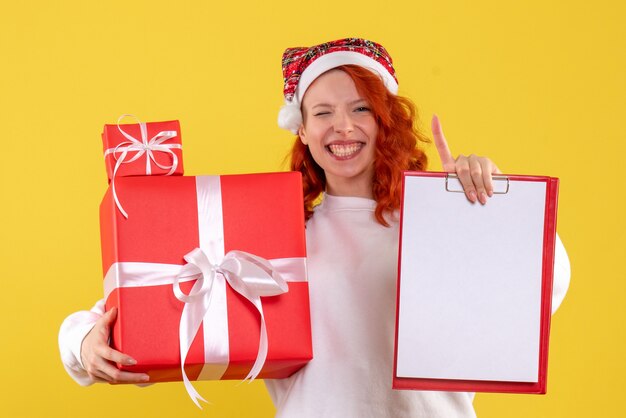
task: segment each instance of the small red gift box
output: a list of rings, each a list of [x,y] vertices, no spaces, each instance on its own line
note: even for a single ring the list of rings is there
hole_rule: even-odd
[[[240,379],[251,377],[252,365],[259,366],[264,337],[267,354],[258,378],[278,378],[290,376],[312,358],[308,287],[306,280],[304,221],[300,173],[283,173],[218,176],[121,177],[116,180],[117,193],[130,215],[127,220],[120,214],[109,187],[100,208],[103,271],[105,276],[106,308],[118,307],[118,317],[112,333],[112,347],[137,359],[137,366],[118,366],[130,371],[149,373],[151,382],[185,380],[181,370],[181,351],[188,379]],[[261,290],[257,299],[251,297],[260,281],[273,281],[277,274],[288,283],[288,292],[269,297]],[[190,261],[199,254],[206,264]],[[236,280],[235,275],[243,277],[244,284]]]
[[[172,121],[126,124],[118,124],[124,117],[129,115],[123,115],[115,125],[105,125],[102,135],[106,168],[109,181],[116,177],[155,175],[183,175],[182,149],[180,126],[177,120]]]

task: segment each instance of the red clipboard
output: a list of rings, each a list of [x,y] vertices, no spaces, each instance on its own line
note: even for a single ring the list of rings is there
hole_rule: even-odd
[[[546,394],[546,389],[557,208],[558,178],[540,176],[504,175],[494,177],[494,195],[485,206],[468,202],[456,176],[445,173],[421,172],[404,172],[397,291],[393,389]]]

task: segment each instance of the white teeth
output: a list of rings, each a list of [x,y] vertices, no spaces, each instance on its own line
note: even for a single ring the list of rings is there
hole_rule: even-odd
[[[363,143],[352,143],[348,144],[330,144],[328,147],[332,154],[339,157],[346,157],[351,155],[357,152],[363,147]]]

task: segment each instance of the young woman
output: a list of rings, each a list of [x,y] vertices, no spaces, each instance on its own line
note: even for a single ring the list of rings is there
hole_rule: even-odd
[[[472,405],[473,394],[391,390],[392,375],[398,240],[398,211],[400,204],[401,170],[426,170],[426,157],[420,146],[429,140],[417,129],[415,108],[410,101],[397,95],[397,82],[391,59],[383,47],[371,41],[349,38],[307,48],[288,49],[283,57],[286,103],[279,116],[279,125],[297,135],[291,154],[291,168],[303,173],[304,205],[308,221],[306,229],[314,359],[290,378],[265,381],[280,417],[475,417]],[[104,312],[101,300],[91,311],[73,314],[63,324],[59,339],[63,361],[68,371],[79,383],[86,384],[96,381],[146,382],[147,375],[119,371],[112,362],[133,364],[133,359],[110,348],[107,342],[116,311]],[[436,116],[432,123],[434,140],[445,170],[459,175],[467,198],[474,204],[486,204],[493,191],[491,175],[499,170],[488,158],[474,156],[453,158]],[[557,308],[565,294],[569,278],[569,265],[562,244],[557,242],[553,310]]]

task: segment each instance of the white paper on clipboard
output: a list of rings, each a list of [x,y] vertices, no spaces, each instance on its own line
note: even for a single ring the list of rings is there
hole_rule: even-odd
[[[544,237],[544,215],[546,204],[546,183],[534,181],[513,181],[506,194],[496,194],[484,205],[470,203],[463,194],[446,191],[446,177],[406,176],[405,181],[400,268],[396,376],[412,378],[529,382],[538,382],[542,291],[542,264]]]

